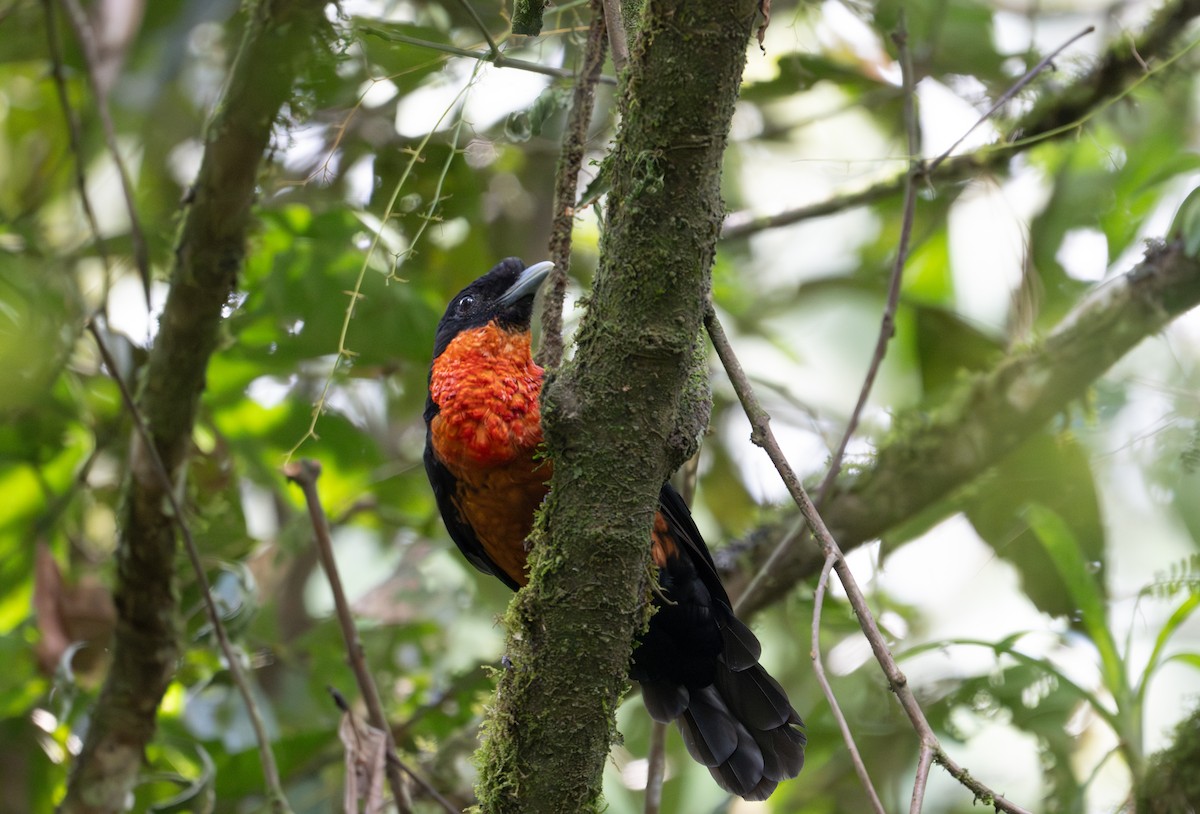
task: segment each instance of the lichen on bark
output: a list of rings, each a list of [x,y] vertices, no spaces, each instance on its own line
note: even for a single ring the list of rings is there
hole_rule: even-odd
[[[1171,746],[1154,755],[1149,762],[1149,767],[1135,791],[1136,801],[1136,811],[1140,814],[1179,814],[1200,810],[1200,707],[1196,709],[1176,727]]]

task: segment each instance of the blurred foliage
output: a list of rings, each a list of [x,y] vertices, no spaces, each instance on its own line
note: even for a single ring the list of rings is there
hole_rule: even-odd
[[[253,680],[295,812],[340,810],[342,753],[329,686],[356,698],[299,496],[278,473],[289,449],[322,461],[321,489],[368,655],[405,757],[457,806],[471,803],[473,749],[502,639],[495,623],[509,595],[460,560],[440,524],[420,463],[428,356],[435,324],[449,296],[503,256],[544,257],[557,151],[571,83],[397,42],[396,35],[478,51],[488,46],[463,4],[361,0],[337,11],[335,59],[317,62],[288,111],[261,177],[257,227],[212,365],[194,443],[185,507],[231,633]],[[1181,713],[1177,701],[1199,665],[1197,538],[1200,533],[1200,345],[1193,320],[1119,364],[1088,399],[928,516],[957,515],[939,526],[917,516],[854,564],[875,573],[872,598],[950,750],[971,749],[973,773],[1034,810],[1081,812],[1116,809],[1131,783],[1107,778],[1118,763],[1136,780]],[[82,326],[90,313],[100,318],[127,381],[138,381],[153,331],[132,266],[130,228],[77,43],[61,30],[63,86],[56,86],[43,4],[20,0],[0,5],[0,466],[0,811],[46,811],[59,799],[104,663],[118,504],[132,425]],[[1154,72],[1063,140],[1034,144],[992,177],[922,186],[894,339],[848,468],[867,466],[895,417],[934,411],[962,378],[1043,335],[1108,274],[1126,270],[1146,237],[1198,242],[1194,201],[1167,224],[1200,170],[1196,55],[1143,54]],[[764,54],[754,48],[727,159],[728,208],[760,216],[834,197],[904,169],[903,106],[893,33],[904,9],[929,155],[947,146],[1042,55],[1086,24],[1099,22],[1115,43],[1145,23],[1146,4],[1124,4],[1104,18],[1087,3],[1059,4],[1045,17],[970,0],[774,5]],[[722,244],[714,274],[714,297],[800,471],[819,478],[857,394],[877,329],[904,208],[897,196]],[[233,1],[162,0],[148,4],[108,101],[161,293],[204,129],[239,41],[244,11]],[[242,812],[264,804],[259,757],[184,561],[180,603],[186,645],[135,800],[137,810]],[[806,771],[759,810],[730,805],[671,734],[663,811],[863,811],[868,807],[808,662],[811,602],[804,588],[757,621],[769,664],[809,723]],[[820,635],[840,701],[889,811],[906,807],[918,746],[866,652],[852,613],[833,597]],[[719,374],[711,429],[700,462],[696,515],[715,547],[775,517],[782,490],[746,439],[746,424]],[[636,698],[624,705],[606,788],[612,812],[639,811],[649,722]],[[587,8],[566,2],[547,11],[543,37],[503,43],[516,57],[569,68],[578,61]],[[991,122],[996,130],[1082,73],[1105,44],[1099,34],[1022,92]],[[572,275],[585,287],[594,266],[599,224],[590,208],[578,219]],[[614,130],[611,88],[601,89],[585,172],[595,174]],[[968,793],[947,788],[927,800],[927,812],[972,811]],[[76,167],[83,172],[101,233],[93,234],[80,209]],[[490,33],[508,39],[502,8],[474,3]],[[60,90],[81,122],[76,153],[60,103]]]

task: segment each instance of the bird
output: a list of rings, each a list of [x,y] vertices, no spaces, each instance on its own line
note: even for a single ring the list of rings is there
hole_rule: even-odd
[[[507,258],[460,291],[449,303],[435,333],[424,418],[427,427],[424,464],[445,528],[463,555],[476,569],[495,577],[514,591],[526,584],[526,543],[536,512],[548,492],[553,462],[544,455],[539,407],[544,370],[532,358],[531,320],[535,295],[554,265],[548,261],[526,266],[519,258]],[[736,617],[709,551],[681,495],[668,483],[663,483],[652,528],[651,560],[657,569],[658,587],[651,595],[656,608],[632,654],[629,677],[639,683],[649,715],[663,724],[675,721],[692,758],[707,767],[720,788],[748,800],[765,800],[782,781],[796,777],[803,767],[806,741],[803,723],[780,684],[760,665],[761,645],[749,628]]]

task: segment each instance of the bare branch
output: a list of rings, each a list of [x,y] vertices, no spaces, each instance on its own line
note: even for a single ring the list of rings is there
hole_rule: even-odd
[[[915,775],[912,797],[910,807],[910,814],[921,814],[923,802],[931,767],[936,751],[923,743],[919,752],[918,763]]]
[[[622,73],[629,60],[629,52],[620,0],[602,0],[603,11],[615,70],[618,76]]]
[[[542,340],[538,352],[538,363],[545,367],[556,367],[561,361],[563,352],[562,313],[570,264],[572,235],[575,219],[578,181],[594,106],[595,89],[604,60],[606,19],[600,8],[600,0],[591,2],[592,17],[584,52],[582,71],[577,78],[557,169],[554,202],[554,216],[549,244],[550,258],[555,264],[544,296],[542,314]]]
[[[820,632],[822,611],[830,574],[835,563],[836,557],[826,557],[814,595],[814,607],[811,630],[811,648],[810,655],[813,663],[814,675],[828,703],[860,782],[869,799],[876,814],[887,814],[876,792],[847,721],[838,703],[825,671],[820,646]]]
[[[667,724],[652,720],[650,740],[648,752],[647,779],[643,812],[647,814],[658,814],[661,808],[663,785],[665,777],[665,765]]]
[[[392,728],[385,713],[381,697],[366,662],[364,649],[358,635],[352,611],[343,586],[333,553],[330,525],[319,498],[317,483],[321,469],[316,461],[305,459],[284,464],[283,470],[286,477],[302,489],[313,528],[320,560],[333,594],[335,610],[347,649],[348,660],[367,706],[371,726],[385,733],[388,758],[386,767],[389,781],[400,814],[407,814],[413,810],[413,803],[399,771],[407,773],[426,794],[450,814],[458,814],[459,809],[447,800],[424,778],[398,757]]]
[[[84,58],[89,86],[93,94],[98,116],[101,122],[107,147],[118,173],[130,223],[130,234],[134,255],[134,261],[142,281],[147,310],[151,310],[150,287],[151,276],[148,250],[136,206],[136,198],[128,170],[120,153],[115,126],[108,108],[107,94],[101,86],[97,72],[100,56],[97,51],[95,35],[85,12],[76,0],[61,0],[65,15],[80,45]]]
[[[395,755],[395,743],[378,690],[365,661],[365,654],[333,555],[329,524],[318,495],[316,485],[321,469],[316,461],[305,459],[285,464],[283,470],[286,477],[301,488],[307,505],[316,540],[319,557],[333,595],[335,611],[347,650],[348,660],[366,704],[371,725],[384,733],[387,753],[387,776],[397,806],[401,814],[411,814],[413,809],[411,797],[401,775],[401,767],[413,774]]]

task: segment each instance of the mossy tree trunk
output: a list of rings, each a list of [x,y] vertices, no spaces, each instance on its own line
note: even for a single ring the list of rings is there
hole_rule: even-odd
[[[219,110],[207,133],[205,154],[178,241],[170,289],[138,402],[162,461],[178,484],[185,469],[207,364],[217,344],[222,311],[235,292],[244,253],[259,169],[279,110],[291,98],[293,82],[313,57],[317,33],[325,26],[324,3],[313,0],[261,0],[249,10],[251,18]],[[85,742],[72,770],[62,812],[123,812],[142,766],[144,750],[154,736],[158,706],[174,672],[179,655],[176,525],[167,507],[163,485],[144,446],[135,434],[130,463],[131,475],[124,489],[114,597],[118,612],[112,666],[94,706]]]
[[[509,614],[508,667],[501,679],[487,727],[479,792],[482,810],[489,812],[599,811],[602,768],[612,739],[615,710],[625,688],[633,637],[644,623],[651,525],[661,483],[692,449],[707,419],[707,391],[697,363],[710,271],[723,212],[719,189],[722,159],[756,10],[754,1],[658,0],[645,4],[620,105],[622,121],[610,168],[613,180],[599,270],[572,361],[548,378],[543,397],[543,419],[554,468],[552,492],[533,554],[530,585],[518,595]]]

